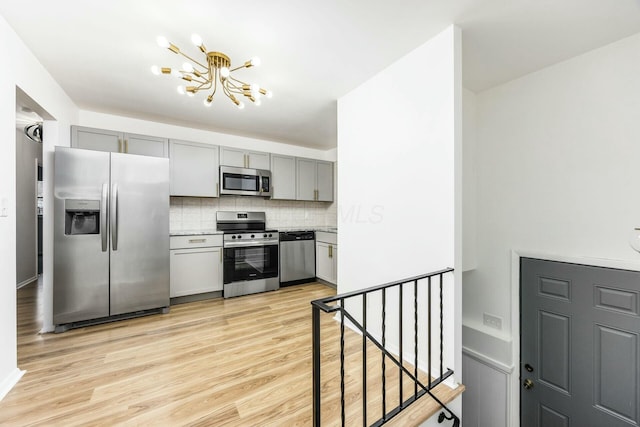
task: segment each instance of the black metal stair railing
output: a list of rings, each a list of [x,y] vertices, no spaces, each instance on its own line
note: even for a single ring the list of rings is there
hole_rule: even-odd
[[[381,370],[381,416],[370,426],[380,426],[386,423],[424,395],[429,395],[450,415],[440,414],[438,421],[446,419],[454,421],[453,426],[459,426],[460,420],[431,392],[435,387],[454,373],[451,369],[444,370],[443,277],[453,272],[452,267],[423,275],[357,291],[312,301],[312,326],[313,402],[313,426],[321,427],[322,386],[321,381],[321,341],[320,312],[329,313],[339,313],[340,329],[340,399],[341,425],[346,426],[345,397],[345,321],[349,321],[362,336],[362,414],[363,426],[367,426],[367,342],[372,344],[382,353]],[[413,301],[413,355],[413,369],[408,369],[402,361],[406,361],[403,346],[404,324],[405,287],[412,287]],[[418,352],[420,339],[418,315],[419,313],[418,288],[426,285],[426,338],[426,365],[428,369],[426,382],[419,380],[418,364],[419,360]],[[397,288],[398,302],[397,311],[398,315],[397,356],[388,350],[387,323],[388,295]],[[367,309],[371,310],[367,303],[367,298],[378,293],[380,297],[381,335],[378,340],[367,327]],[[439,333],[438,366],[439,370],[434,378],[432,371],[432,291],[433,286],[437,286],[436,291],[438,303],[436,318],[440,320],[436,326]],[[392,408],[387,408],[387,361],[398,370],[398,405]],[[413,386],[413,393],[409,396],[403,396],[403,381],[408,377]],[[349,307],[360,309],[360,316],[349,311]],[[357,298],[361,298],[361,307],[358,303]]]

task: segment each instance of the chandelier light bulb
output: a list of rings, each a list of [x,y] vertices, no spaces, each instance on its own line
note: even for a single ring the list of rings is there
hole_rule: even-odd
[[[267,90],[265,96],[268,98],[272,98],[273,94],[271,91]]]
[[[193,44],[197,47],[200,47],[203,43],[203,41],[201,37],[197,34],[192,34],[191,36],[191,40]]]
[[[260,98],[256,98],[254,102],[253,102],[255,106],[260,106],[261,104],[261,100]]]
[[[169,48],[170,44],[166,37],[162,36],[158,36],[157,39],[157,43],[160,47],[165,48]]]
[[[160,69],[157,65],[153,65],[151,68],[151,72],[155,75],[159,75],[161,74],[161,70]]]
[[[186,93],[184,87],[182,86],[178,86],[177,88],[177,92],[182,95],[184,95]]]
[[[186,62],[182,64],[182,70],[189,73],[192,73],[194,70],[193,66],[190,63]]]
[[[186,92],[187,96],[192,97],[196,95],[192,92],[188,91]]]
[[[230,71],[228,67],[224,67],[220,68],[220,75],[224,78],[228,78],[230,74]]]
[[[256,56],[256,57],[251,58],[250,63],[251,66],[258,66],[262,63],[261,62],[260,58]]]
[[[173,76],[181,79],[183,75],[182,74],[179,70],[175,69],[171,69],[171,73],[169,73]]]
[[[260,89],[259,85],[254,83],[250,85],[250,90],[251,94],[255,97],[258,97],[260,93]]]
[[[243,102],[239,101],[237,105],[238,109],[240,109],[240,110],[244,109],[245,106]]]

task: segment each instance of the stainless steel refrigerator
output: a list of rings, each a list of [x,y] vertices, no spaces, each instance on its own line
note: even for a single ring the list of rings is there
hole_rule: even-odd
[[[142,314],[151,309],[164,309],[169,306],[169,159],[59,147],[55,149],[53,319],[57,331],[63,331],[72,326],[94,320],[109,320],[131,314]]]

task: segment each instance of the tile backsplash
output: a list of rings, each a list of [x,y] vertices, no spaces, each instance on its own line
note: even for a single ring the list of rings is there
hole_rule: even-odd
[[[275,229],[284,228],[314,226],[324,226],[335,227],[337,223],[337,211],[335,202],[315,202],[270,200],[257,197],[226,196],[218,198],[170,197],[170,231],[195,230],[207,230],[216,228],[216,212],[220,210],[225,211],[262,211],[266,212],[267,227]]]

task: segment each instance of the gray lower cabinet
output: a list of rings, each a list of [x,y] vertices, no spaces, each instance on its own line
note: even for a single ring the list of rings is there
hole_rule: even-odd
[[[301,158],[296,158],[296,178],[297,190],[296,199],[308,201],[333,201],[333,163],[325,161]]]
[[[334,233],[316,232],[316,277],[332,284],[337,284],[337,256],[338,252],[337,243],[337,235]]]
[[[270,166],[270,154],[268,153],[251,151],[227,147],[221,147],[220,152],[220,163],[221,165],[238,167],[243,168],[262,169],[269,170]]]
[[[100,151],[142,155],[167,158],[169,154],[167,138],[133,134],[115,131],[77,126],[71,126],[71,147]]]
[[[192,236],[171,236],[170,241],[170,297],[172,298],[218,291],[223,291],[222,262],[222,235],[194,235]]]
[[[296,198],[296,157],[272,154],[271,157],[272,194],[272,199],[295,200]]]
[[[175,196],[208,197],[219,197],[219,192],[218,182],[219,178],[219,147],[213,145],[176,140],[169,140],[170,157],[170,195]]]

